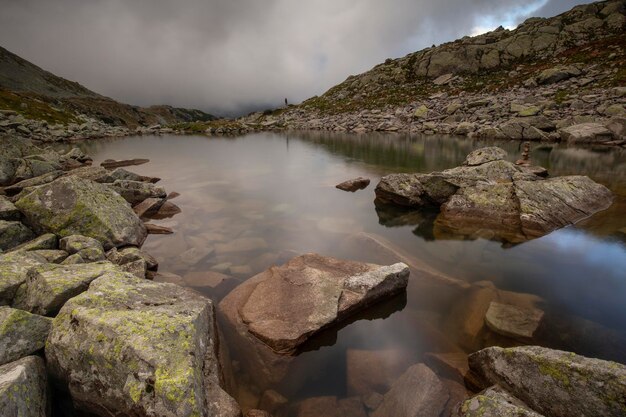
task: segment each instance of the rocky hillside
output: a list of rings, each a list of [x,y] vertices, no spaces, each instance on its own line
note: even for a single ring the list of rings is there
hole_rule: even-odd
[[[626,0],[613,0],[579,6],[557,17],[528,19],[514,30],[499,29],[474,37],[468,37],[410,54],[402,58],[388,60],[365,73],[350,77],[321,96],[311,98],[300,105],[278,110],[270,114],[254,114],[241,121],[280,127],[345,131],[404,131],[434,133],[451,133],[530,140],[561,140],[561,130],[582,123],[595,123],[602,126],[591,126],[593,140],[600,138],[602,142],[621,143],[626,129],[624,122],[607,130],[610,118],[626,116],[624,108],[626,79]]]
[[[96,93],[75,82],[64,79],[42,69],[1,47],[0,48],[0,109],[15,112],[27,119],[43,121],[49,123],[66,125],[70,123],[83,124],[85,116],[110,125],[133,128],[158,124],[170,124],[183,122],[215,120],[216,117],[198,110],[185,109],[168,106],[155,106],[144,108],[121,103]]]

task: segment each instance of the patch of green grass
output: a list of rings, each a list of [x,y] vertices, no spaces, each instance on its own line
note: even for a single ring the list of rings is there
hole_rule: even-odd
[[[6,90],[0,89],[0,109],[12,110],[28,119],[43,120],[49,123],[54,124],[60,123],[65,125],[76,122],[77,120],[74,114],[63,109],[53,107],[44,101],[29,95],[16,93]]]

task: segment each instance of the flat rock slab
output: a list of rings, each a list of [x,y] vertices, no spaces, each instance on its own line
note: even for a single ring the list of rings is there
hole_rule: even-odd
[[[623,416],[626,408],[626,366],[613,362],[588,358],[571,353],[534,346],[527,346],[507,349],[496,347],[484,349],[469,356],[469,367],[490,384],[498,385],[539,413],[550,417],[583,416],[601,416],[614,417]]]
[[[48,411],[46,370],[44,362],[40,357],[33,356],[29,356],[17,361],[0,366],[0,415],[4,416],[35,417],[43,417],[49,415]]]
[[[146,236],[146,230],[141,220],[137,217],[128,204],[119,194],[102,184],[72,176],[60,178],[49,184],[43,186],[17,200],[16,205],[36,230],[41,233],[48,232],[54,233],[62,237],[76,234],[94,238],[101,242],[105,249],[115,247],[131,245],[138,246],[142,244]]]
[[[20,359],[36,352],[44,347],[51,325],[51,319],[8,307],[4,306],[0,308],[0,365]]]
[[[121,160],[116,160],[108,159],[102,162],[100,165],[105,168],[109,169],[122,167],[129,166],[141,165],[150,162],[150,159],[135,158],[137,159]]]
[[[220,388],[220,370],[217,358],[218,338],[212,304],[208,299],[174,284],[157,283],[122,272],[112,272],[104,275],[92,283],[88,291],[70,300],[55,319],[46,347],[46,356],[50,373],[68,388],[74,402],[80,409],[100,416],[121,415],[149,415],[165,417],[217,416],[223,417],[240,416],[240,411],[234,400]]]
[[[491,330],[502,335],[524,341],[533,338],[535,332],[539,326],[544,315],[544,312],[538,309],[526,309],[506,304],[491,302],[485,316],[485,322]]]
[[[339,321],[352,313],[378,301],[396,294],[406,288],[408,282],[409,270],[407,265],[400,263],[389,266],[383,266],[335,259],[314,254],[309,254],[296,257],[281,267],[273,267],[260,274],[259,282],[239,311],[243,322],[247,325],[250,332],[277,352],[286,353],[292,352],[315,333]]]

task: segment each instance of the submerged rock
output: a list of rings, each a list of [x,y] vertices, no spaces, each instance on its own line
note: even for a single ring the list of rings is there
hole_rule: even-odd
[[[439,207],[441,211],[434,224],[434,234],[439,237],[450,235],[457,236],[482,237],[508,242],[516,243],[542,236],[554,230],[579,221],[609,207],[612,203],[612,194],[607,188],[584,176],[571,176],[544,179],[545,173],[534,168],[522,167],[504,160],[506,153],[501,149],[493,147],[476,150],[468,156],[463,166],[429,174],[393,174],[383,177],[376,188],[377,203],[382,204],[393,204],[412,208]]]
[[[437,416],[441,414],[449,398],[449,392],[432,370],[423,364],[418,364],[410,367],[392,386],[389,392],[385,393],[382,404],[371,414],[371,417],[386,417],[390,416],[401,417]]]
[[[16,205],[36,230],[41,233],[52,232],[62,237],[77,234],[94,238],[101,242],[106,249],[122,246],[131,245],[138,246],[142,244],[146,236],[146,228],[129,206],[119,195],[104,185],[72,176],[60,178],[49,184],[43,186],[17,200]]]
[[[50,373],[65,385],[78,408],[100,416],[121,415],[150,415],[166,417],[216,416],[231,417],[240,416],[240,411],[233,399],[220,388],[220,367],[217,360],[218,338],[211,300],[173,284],[156,283],[121,272],[110,272],[93,282],[88,291],[70,300],[55,319],[46,347],[46,352]]]
[[[147,159],[135,158],[137,159],[121,160],[116,160],[108,159],[102,162],[100,165],[105,168],[109,169],[123,167],[127,166],[140,165],[150,162],[151,160]]]
[[[626,408],[626,366],[613,362],[588,358],[572,353],[533,346],[506,349],[497,347],[486,348],[469,356],[470,368],[491,384],[497,384],[540,414],[551,417],[563,417],[575,415],[586,416],[623,416]]]
[[[491,330],[502,335],[524,341],[530,339],[532,339],[542,320],[544,313],[538,309],[532,309],[522,308],[511,305],[494,302],[491,302],[485,316],[485,322]]]
[[[250,332],[277,352],[286,353],[292,352],[315,333],[380,300],[396,294],[406,288],[408,282],[409,268],[405,264],[399,263],[389,266],[385,266],[340,260],[313,254],[307,254],[293,259],[283,266],[271,268],[255,277],[259,282],[239,310],[240,315]]]
[[[0,415],[4,416],[33,417],[44,417],[49,415],[46,370],[43,359],[35,356],[29,356],[22,359],[0,366]]]
[[[0,308],[0,365],[14,361],[36,352],[44,347],[51,325],[51,319],[37,315],[31,314],[25,311],[4,306]]]

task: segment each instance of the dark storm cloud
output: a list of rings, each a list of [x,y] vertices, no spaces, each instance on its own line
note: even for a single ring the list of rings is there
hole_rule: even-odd
[[[350,75],[364,71],[388,57],[397,57],[416,50],[474,32],[479,28],[491,29],[499,24],[515,24],[540,8],[553,14],[564,11],[578,1],[558,0],[538,0],[521,3],[517,0],[322,0],[302,2],[286,0],[0,0],[0,45],[61,76],[77,81],[98,92],[132,104],[164,103],[225,113],[262,106],[277,106],[287,97],[293,103],[320,93]]]

